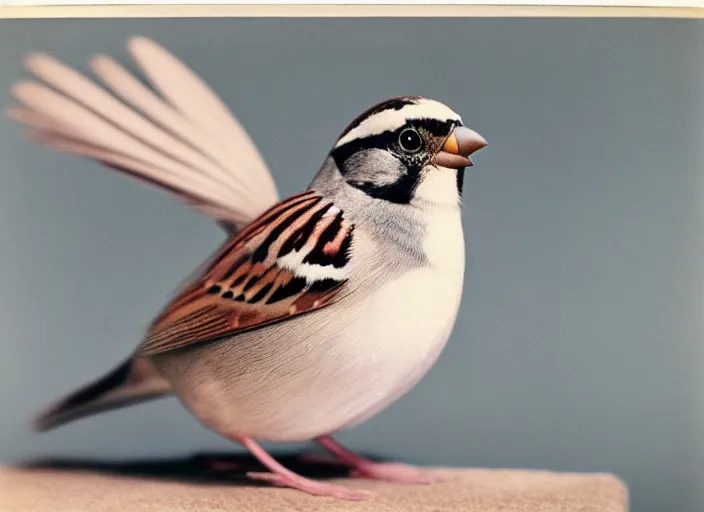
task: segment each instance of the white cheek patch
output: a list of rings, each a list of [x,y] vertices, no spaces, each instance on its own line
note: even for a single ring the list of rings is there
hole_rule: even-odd
[[[457,121],[462,122],[460,116],[445,105],[434,100],[423,100],[416,104],[409,104],[398,110],[390,109],[380,112],[369,117],[363,121],[344,136],[336,143],[335,148],[339,147],[353,140],[378,134],[388,131],[393,131],[403,126],[411,119],[429,118],[444,121]]]

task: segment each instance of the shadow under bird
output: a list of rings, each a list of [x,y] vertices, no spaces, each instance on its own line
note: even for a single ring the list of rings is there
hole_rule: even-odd
[[[468,156],[487,145],[483,137],[466,127],[457,113],[438,101],[419,96],[396,97],[374,105],[355,118],[340,135],[307,189],[280,201],[273,178],[253,142],[229,110],[201,79],[164,48],[143,36],[129,39],[128,50],[153,87],[148,87],[109,56],[96,56],[90,63],[102,86],[46,54],[32,54],[25,64],[36,79],[19,81],[11,91],[19,103],[8,110],[14,119],[32,128],[28,136],[47,147],[96,160],[132,177],[163,188],[222,225],[228,237],[154,319],[141,343],[117,369],[45,409],[36,419],[36,428],[43,432],[80,417],[172,394],[206,427],[245,446],[270,471],[248,473],[249,477],[315,494],[355,500],[371,497],[372,493],[308,479],[285,468],[259,446],[257,441],[286,442],[316,440],[357,476],[405,483],[427,483],[433,479],[421,469],[401,464],[376,462],[360,457],[333,440],[332,434],[367,420],[406,393],[427,373],[444,347],[454,325],[461,298],[465,260],[460,200],[465,168],[473,164]]]

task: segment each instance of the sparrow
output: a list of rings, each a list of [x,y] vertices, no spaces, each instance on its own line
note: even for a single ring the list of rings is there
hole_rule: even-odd
[[[151,323],[141,342],[115,370],[42,410],[33,423],[37,431],[46,431],[78,418],[174,394],[202,425],[246,447],[269,471],[247,473],[250,478],[319,495],[353,500],[368,499],[372,493],[304,478],[280,465],[258,442],[316,441],[357,476],[396,482],[425,483],[433,479],[418,467],[369,461],[337,443],[331,434],[361,424],[407,393],[431,368],[445,345],[455,323],[463,288],[465,259],[460,202],[465,168],[472,165],[469,156],[488,144],[445,104],[423,96],[399,96],[375,104],[356,117],[339,135],[308,188],[282,200],[260,152],[234,115],[197,75],[162,46],[139,35],[128,40],[128,51],[148,80],[140,80],[109,56],[97,55],[89,63],[102,85],[44,53],[31,54],[24,63],[35,79],[16,82],[11,92],[20,103],[10,108],[9,116],[30,128],[29,137],[43,146],[94,160],[138,180],[161,188],[222,225],[227,239],[183,284]]]

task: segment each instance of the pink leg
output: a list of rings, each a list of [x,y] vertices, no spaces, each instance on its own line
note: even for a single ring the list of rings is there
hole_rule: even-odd
[[[341,461],[353,468],[350,476],[363,477],[391,482],[406,483],[432,483],[435,479],[428,473],[419,468],[404,464],[390,463],[380,463],[367,460],[352,452],[337,442],[329,436],[323,436],[316,439],[316,441],[328,450]]]
[[[314,481],[299,475],[281,465],[262,448],[250,437],[233,435],[232,438],[246,447],[252,455],[271,471],[270,473],[248,472],[247,476],[252,479],[266,481],[277,486],[294,488],[315,495],[332,497],[350,500],[362,500],[372,497],[373,493],[361,490],[354,490],[341,486]]]

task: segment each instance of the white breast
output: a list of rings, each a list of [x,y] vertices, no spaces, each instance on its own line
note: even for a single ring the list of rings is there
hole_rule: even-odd
[[[345,427],[350,427],[360,423],[374,415],[410,390],[432,367],[445,345],[454,326],[462,292],[464,276],[464,241],[459,213],[455,210],[447,209],[431,217],[424,249],[432,265],[410,272],[385,286],[370,300],[369,321],[364,327],[365,332],[360,338],[368,341],[368,350],[377,352],[377,357],[388,363],[383,374],[369,375],[378,385],[380,392],[376,403],[370,403],[369,408],[349,422]]]

